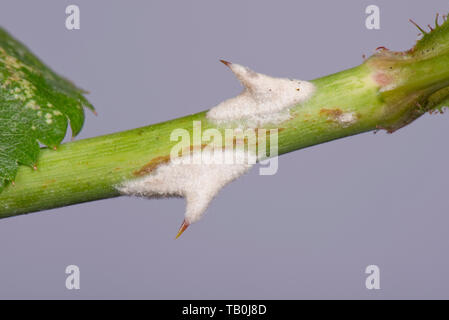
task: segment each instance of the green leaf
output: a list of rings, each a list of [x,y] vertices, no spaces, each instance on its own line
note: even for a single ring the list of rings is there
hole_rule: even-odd
[[[16,40],[8,33],[0,27],[0,190],[15,178],[19,165],[36,166],[40,148],[39,143],[54,148],[60,144],[66,134],[68,123],[70,123],[72,135],[76,136],[80,131],[84,122],[84,106],[94,111],[92,106],[83,95],[83,91],[66,79],[56,74],[45,65],[22,44]]]

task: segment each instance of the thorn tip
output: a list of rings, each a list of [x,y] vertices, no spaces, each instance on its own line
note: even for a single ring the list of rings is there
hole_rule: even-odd
[[[184,219],[182,224],[178,231],[177,235],[176,235],[175,239],[179,238],[182,234],[187,228],[190,224]]]
[[[230,67],[232,64],[232,63],[225,60],[220,59],[219,61],[226,65],[226,66]]]

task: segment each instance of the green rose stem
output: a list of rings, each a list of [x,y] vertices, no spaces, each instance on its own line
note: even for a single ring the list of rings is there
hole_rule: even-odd
[[[445,23],[423,37],[412,49],[406,52],[393,52],[383,48],[359,66],[314,80],[316,91],[311,99],[291,109],[292,118],[279,125],[279,154],[285,153],[336,139],[374,130],[385,129],[392,132],[406,125],[428,111],[439,110],[449,94],[449,25]],[[119,196],[114,186],[128,179],[133,179],[167,159],[176,141],[170,141],[170,134],[174,129],[183,128],[192,133],[193,121],[202,121],[202,130],[217,127],[205,118],[206,111],[165,122],[131,130],[63,144],[55,150],[44,148],[40,154],[36,170],[21,165],[13,185],[9,184],[0,194],[0,218],[95,200]],[[339,121],[349,113],[353,121],[349,123]],[[223,132],[224,128],[216,128]]]

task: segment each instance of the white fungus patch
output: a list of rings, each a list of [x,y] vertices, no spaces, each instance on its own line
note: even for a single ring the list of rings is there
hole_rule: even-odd
[[[185,219],[178,236],[183,232],[187,226],[199,220],[206,210],[209,204],[223,187],[249,170],[255,162],[255,156],[243,150],[219,149],[223,159],[234,159],[234,161],[208,162],[184,161],[194,159],[199,151],[203,158],[216,159],[217,150],[201,150],[180,158],[172,159],[166,163],[159,164],[153,171],[143,177],[127,181],[115,187],[121,194],[126,195],[152,198],[156,197],[186,197],[186,206]],[[312,83],[295,79],[277,78],[257,73],[240,65],[221,61],[229,67],[245,88],[242,93],[217,105],[207,113],[207,118],[218,125],[235,123],[240,126],[255,128],[265,124],[277,124],[286,120],[290,119],[290,108],[306,101],[314,94],[315,87]]]
[[[357,117],[356,113],[352,112],[345,112],[338,116],[336,120],[343,126],[346,127],[356,122],[357,121]]]
[[[255,127],[269,123],[277,124],[290,118],[289,108],[306,101],[312,96],[315,90],[315,86],[309,82],[300,80],[283,78],[276,78],[255,72],[246,67],[233,63],[221,61],[230,68],[244,87],[243,92],[237,96],[223,102],[212,108],[207,114],[208,119],[218,124],[233,122],[238,122],[244,124],[249,127]]]
[[[235,150],[223,150],[221,159],[239,159],[242,161],[233,161],[231,164],[226,161],[211,161],[207,164],[203,161],[197,162],[191,160],[195,158],[195,153],[180,157],[167,163],[159,165],[154,171],[144,177],[124,182],[123,184],[116,187],[121,194],[133,196],[147,197],[151,198],[156,197],[182,197],[186,198],[186,204],[185,221],[188,225],[199,220],[204,213],[210,202],[225,185],[247,172],[253,165],[246,156],[247,152]],[[203,160],[206,155],[210,160],[217,156],[217,152],[202,150]]]

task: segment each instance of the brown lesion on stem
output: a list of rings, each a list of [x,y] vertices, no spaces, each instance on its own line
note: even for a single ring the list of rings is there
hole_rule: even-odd
[[[143,176],[149,174],[159,167],[161,165],[170,162],[170,154],[168,155],[155,157],[149,162],[142,166],[140,169],[133,172],[134,176],[138,177]],[[181,156],[187,153],[191,153],[196,150],[199,149],[203,149],[208,145],[204,144],[203,144],[200,146],[191,145],[189,148],[184,149],[180,151],[179,156]]]
[[[159,156],[154,158],[149,162],[143,166],[138,170],[133,172],[134,176],[141,176],[146,175],[150,173],[155,170],[158,166],[162,164],[167,163],[171,160],[169,155],[165,156]]]
[[[138,177],[150,174],[155,170],[161,165],[170,162],[170,155],[163,156],[159,156],[154,158],[149,162],[142,166],[140,169],[133,172],[134,176]],[[177,156],[181,156],[191,153],[202,150],[209,145],[207,144],[202,144],[200,145],[191,145],[187,148],[182,149]],[[233,138],[233,147],[235,147],[239,144],[243,143],[244,145],[248,145],[249,143],[248,137],[245,136],[243,139],[238,139],[235,135]],[[263,128],[257,128],[253,130],[255,130],[256,138],[255,143],[257,148],[259,142],[259,137]],[[276,128],[278,131],[278,133],[284,131],[286,128]],[[265,129],[268,138],[270,134],[270,129]],[[225,147],[224,145],[220,148],[224,149]]]
[[[343,114],[343,111],[339,108],[334,108],[330,109],[326,108],[321,108],[318,115],[328,117],[326,118],[336,119]]]

